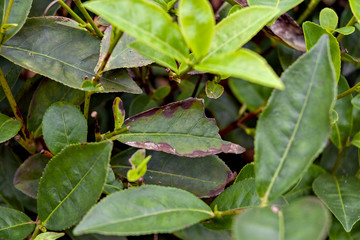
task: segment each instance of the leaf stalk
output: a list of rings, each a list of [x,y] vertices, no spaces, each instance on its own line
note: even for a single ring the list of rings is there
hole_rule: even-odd
[[[58,2],[71,16],[83,26],[91,33],[95,32],[94,31],[93,27],[89,24],[82,20],[80,16],[75,13],[66,3],[61,0],[58,1]]]
[[[83,5],[81,1],[82,0],[74,0],[74,1],[76,5],[79,9],[85,18],[90,24],[94,30],[96,34],[99,38],[103,38],[103,34],[96,25],[91,17]]]
[[[340,94],[337,96],[337,100],[347,96],[348,95],[349,95],[355,92],[360,91],[360,82],[356,84],[356,85]]]
[[[311,0],[308,6],[307,7],[307,8],[301,15],[297,21],[298,24],[300,25],[304,22],[317,6],[319,4],[320,0]]]

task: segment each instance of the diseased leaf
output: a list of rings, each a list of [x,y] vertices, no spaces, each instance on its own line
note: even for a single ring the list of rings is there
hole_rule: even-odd
[[[200,224],[195,224],[195,225],[173,233],[175,236],[181,239],[186,240],[195,240],[193,239],[200,240],[231,240],[231,232],[229,231],[217,231],[211,230],[207,228]]]
[[[255,165],[256,185],[258,193],[263,202],[270,201],[276,198],[288,190],[292,185],[296,183],[305,172],[324,147],[329,135],[329,124],[330,126],[329,114],[335,98],[335,75],[330,58],[328,38],[324,35],[310,51],[301,57],[290,67],[282,74],[282,78],[287,88],[283,91],[275,91],[272,95],[267,106],[260,117],[257,126],[255,141]]]
[[[33,198],[37,198],[38,185],[44,169],[46,165],[50,159],[42,154],[36,154],[31,156],[22,163],[15,173],[13,182],[15,187],[16,188],[25,194]]]
[[[181,31],[189,48],[191,49],[197,60],[201,60],[207,53],[213,36],[215,25],[215,19],[212,7],[208,0],[179,0],[179,23]]]
[[[248,0],[248,4],[251,6],[267,6],[277,8],[279,11],[278,16],[290,10],[298,5],[305,0]]]
[[[337,177],[329,175],[323,175],[316,179],[313,185],[313,189],[316,194],[325,204],[335,216],[339,220],[343,226],[346,232],[350,232],[355,223],[360,219],[360,208],[359,204],[360,198],[360,180],[352,176],[342,177]]]
[[[80,223],[74,230],[74,234],[78,235],[86,233],[96,233],[110,235],[136,235],[156,233],[164,233],[173,232],[194,224],[206,219],[213,217],[212,211],[204,202],[188,192],[174,188],[147,185],[139,188],[129,189],[114,193],[102,200],[93,208],[89,211]]]
[[[87,138],[87,124],[86,120],[80,110],[73,105],[62,102],[57,102],[49,107],[47,111],[45,112],[42,124],[44,139],[47,146],[54,155],[58,153],[65,147],[72,144],[78,143],[82,143],[86,142]]]
[[[70,103],[75,105],[79,105],[83,102],[84,98],[84,92],[79,90],[73,89],[61,84],[54,81],[49,80],[45,80],[40,83],[31,100],[28,112],[27,121],[27,126],[30,132],[36,137],[40,136],[42,133],[42,122],[45,111],[55,102],[62,101]]]
[[[50,230],[64,230],[79,222],[82,217],[95,203],[99,197],[103,189],[106,179],[112,146],[112,142],[102,142],[100,143],[93,143],[74,145],[70,145],[51,159],[46,168],[40,181],[38,193],[38,214],[39,218],[46,228]]]
[[[82,84],[86,76],[90,79],[95,76],[94,69],[99,57],[99,52],[100,40],[85,31],[59,24],[58,22],[64,22],[73,21],[68,19],[59,17],[46,17],[42,18],[31,18],[27,20],[24,26],[16,36],[1,47],[1,55],[18,65],[45,76],[72,88],[78,89],[82,89]],[[141,93],[141,89],[133,81],[127,74],[121,74],[118,72],[108,72],[103,74],[100,80],[105,92],[120,92]]]
[[[235,52],[231,52],[210,57],[206,58],[200,63],[197,65],[195,65],[195,69],[206,72],[223,75],[230,75],[236,77],[261,85],[280,89],[284,89],[284,85],[276,74],[264,58],[263,58],[258,54],[248,49],[240,49]]]
[[[262,86],[239,79],[234,78],[230,78],[228,82],[230,88],[232,92],[235,96],[241,103],[245,103],[247,107],[250,111],[252,111],[256,109],[265,104],[269,97],[272,91],[272,89],[267,87]]]
[[[233,175],[230,170],[221,159],[216,156],[209,156],[198,158],[192,158],[182,157],[155,151],[147,151],[147,154],[152,156],[151,160],[147,165],[147,171],[144,177],[144,182],[147,184],[151,184],[167,186],[179,188],[190,192],[200,197],[210,197],[215,196],[222,192],[226,184],[232,179]],[[131,167],[128,160],[137,149],[130,149],[120,153],[112,158],[111,163],[113,170],[118,174],[125,177],[127,172]]]
[[[0,207],[0,238],[2,239],[17,240],[22,240],[34,230],[35,224],[28,216],[21,212],[13,209],[2,207]]]
[[[326,239],[328,230],[331,223],[331,216],[326,208],[318,199],[309,197],[300,199],[285,207],[281,210],[275,207],[267,208],[252,208],[237,216],[233,226],[233,240],[240,240],[247,239],[256,240],[265,239],[273,240],[284,239],[289,240],[312,239],[317,240]]]
[[[7,41],[11,38],[21,29],[24,24],[28,14],[32,5],[32,0],[22,0],[20,1],[14,1],[11,8],[11,11],[8,18],[7,24],[15,24],[15,25],[6,31],[2,40],[2,44],[3,43]],[[5,7],[1,8],[0,15],[0,26],[3,25],[3,22],[5,14],[9,1],[10,0],[6,0],[1,1],[1,3]]]
[[[209,119],[204,116],[204,105],[202,100],[194,98],[190,98],[185,100],[173,103],[157,108],[152,109],[129,118],[124,123],[124,127],[130,126],[130,130],[123,134],[119,135],[118,140],[130,146],[152,150],[162,151],[168,153],[180,156],[195,157],[199,157],[216,154],[221,152],[241,154],[245,149],[238,145],[222,140],[218,132],[218,128],[213,119]]]
[[[128,44],[132,43],[135,39],[127,34],[123,34],[119,41],[116,45],[105,67],[104,71],[112,70],[119,68],[128,68],[139,67],[148,65],[152,63],[152,61],[145,58],[135,51],[129,47],[128,48]],[[105,58],[109,47],[110,43],[112,28],[110,25],[104,32],[104,36],[101,42],[100,55],[99,60],[95,68],[96,73],[101,64]]]
[[[19,131],[21,128],[21,122],[15,119],[9,117],[5,115],[0,113],[0,143],[4,142],[10,139],[16,135]]]
[[[170,16],[160,7],[145,0],[100,0],[84,3],[85,7],[99,15],[110,22],[112,25],[117,27],[125,32],[155,49],[167,55],[180,61],[186,60],[188,53],[188,49],[177,25],[172,20]]]
[[[341,69],[341,56],[339,44],[336,38],[335,37],[320,26],[314,23],[310,22],[305,22],[303,25],[304,32],[306,45],[307,50],[310,50],[318,41],[321,37],[321,36],[326,35],[329,37],[329,43],[331,59],[335,69],[337,82],[338,81],[339,81]]]
[[[341,149],[346,146],[346,143],[351,134],[353,121],[353,107],[351,103],[352,99],[352,95],[351,94],[347,96],[337,100],[333,109],[335,110],[338,115],[338,120],[332,125],[331,129],[330,138],[333,144],[339,149]],[[338,85],[337,89],[339,94],[349,89],[348,81],[341,75]]]
[[[360,2],[356,0],[349,0],[349,3],[352,11],[358,22],[360,22]]]
[[[212,40],[208,54],[205,59],[210,57],[214,59],[216,55],[228,52],[232,52],[237,49],[243,46],[247,42],[269,22],[276,15],[278,10],[274,8],[270,7],[260,6],[250,7],[244,8],[234,13],[227,17],[218,24],[216,25],[213,39]],[[260,67],[257,69],[261,69]]]

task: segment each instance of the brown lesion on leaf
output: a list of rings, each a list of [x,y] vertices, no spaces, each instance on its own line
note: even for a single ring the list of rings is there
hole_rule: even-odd
[[[194,103],[201,102],[201,105],[203,108],[204,104],[202,99],[194,98],[189,98],[184,100],[168,104],[157,108],[153,108],[144,112],[140,113],[129,118],[125,120],[124,125],[126,125],[140,118],[146,117],[150,117],[156,114],[163,114],[164,118],[169,118],[173,116],[176,111],[180,108],[184,110],[190,109],[193,105]]]
[[[171,154],[179,156],[189,157],[191,158],[204,157],[210,155],[214,155],[218,154],[222,152],[227,153],[241,154],[241,153],[245,152],[245,148],[244,148],[239,145],[231,143],[226,144],[222,144],[221,148],[220,149],[216,148],[210,148],[205,151],[201,150],[196,150],[190,153],[180,153],[174,148],[169,144],[164,142],[157,143],[149,142],[151,141],[147,141],[145,142],[123,142],[127,145],[134,147],[146,149],[151,150],[160,151]]]
[[[234,174],[230,169],[227,173],[227,177],[224,184],[222,185],[218,188],[212,191],[207,194],[208,197],[214,197],[218,195],[223,192],[228,183],[232,182],[236,176],[236,174]]]
[[[269,26],[265,26],[264,29],[268,34],[281,41],[285,43],[291,47],[299,51],[306,52],[306,48],[304,35],[302,29],[291,16],[286,13],[284,13]],[[236,0],[237,3],[243,7],[248,7],[248,4],[246,0]]]

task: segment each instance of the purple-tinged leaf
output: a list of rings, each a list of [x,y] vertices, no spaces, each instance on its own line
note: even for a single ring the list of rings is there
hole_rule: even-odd
[[[217,154],[222,152],[240,154],[246,150],[239,145],[227,141],[223,141],[218,133],[218,128],[216,125],[215,120],[206,118],[204,114],[204,104],[202,99],[190,98],[185,100],[169,104],[158,108],[154,108],[127,119],[124,123],[124,127],[130,127],[129,132],[119,135],[118,140],[128,145],[135,147],[153,150],[160,151],[180,156],[195,157],[199,157]]]

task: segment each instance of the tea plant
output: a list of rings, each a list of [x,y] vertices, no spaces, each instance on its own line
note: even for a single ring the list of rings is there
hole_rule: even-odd
[[[357,77],[359,72],[360,5],[357,0],[342,1],[296,0],[230,0],[226,1],[188,0],[100,0],[85,1],[10,0],[1,2],[0,59],[0,218],[0,239],[32,239],[236,239],[357,239],[360,235],[360,179],[358,151],[360,147],[360,88]]]

